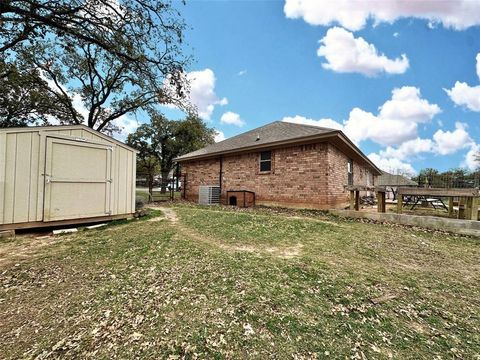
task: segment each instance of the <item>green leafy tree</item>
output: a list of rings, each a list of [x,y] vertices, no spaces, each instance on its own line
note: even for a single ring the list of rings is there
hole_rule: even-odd
[[[415,181],[421,186],[433,186],[433,183],[438,176],[439,173],[438,170],[431,168],[427,168],[421,170],[416,177],[414,177],[411,179]]]
[[[0,86],[2,90],[0,93],[0,127],[18,127],[32,125],[41,125],[48,124],[49,118],[53,117],[61,123],[69,123],[71,120],[71,114],[78,115],[71,102],[60,93],[49,87],[46,81],[40,76],[40,72],[36,69],[19,70],[14,63],[6,63],[0,60]]]
[[[463,168],[454,168],[444,172],[440,172],[435,169],[428,168],[420,171],[418,175],[413,179],[418,182],[420,186],[425,187],[450,188],[474,188],[479,186],[480,178],[480,171],[469,171]]]
[[[132,146],[151,157],[155,157],[158,161],[159,168],[162,181],[161,191],[166,192],[166,184],[170,173],[174,167],[174,159],[179,156],[192,151],[196,150],[214,142],[214,137],[215,131],[207,127],[201,119],[194,115],[189,115],[186,119],[175,121],[169,120],[164,116],[154,111],[150,111],[150,123],[143,124],[138,128],[136,132],[129,137],[130,141],[137,140],[138,148],[132,141]]]
[[[90,127],[99,131],[112,132],[118,130],[115,120],[125,115],[160,104],[174,104],[189,111],[193,110],[185,100],[188,84],[184,75],[184,69],[191,59],[184,55],[183,42],[184,21],[169,0],[160,1],[150,0],[104,0],[92,1],[42,0],[38,1],[22,0],[11,0],[0,2],[0,51],[3,59],[9,62],[13,58],[26,69],[39,69],[57,94],[61,94],[64,102],[69,103],[81,102],[85,109],[85,119],[72,108],[69,114],[71,124],[85,122]]]
[[[177,67],[176,56],[181,52],[180,45],[185,25],[178,12],[170,0],[97,0],[93,1],[81,0],[5,0],[0,2],[0,53],[4,54],[13,53],[27,44],[37,45],[43,43],[47,37],[67,46],[79,42],[90,44],[102,49],[123,62],[135,67],[145,66],[158,69],[163,73],[163,68]]]
[[[152,148],[147,140],[148,138],[145,132],[146,128],[141,126],[136,132],[128,135],[126,143],[130,146],[134,148],[139,151],[137,154],[137,174],[142,174],[146,176],[148,189],[151,199],[153,191],[155,177],[160,171],[159,163],[158,159],[155,155]]]

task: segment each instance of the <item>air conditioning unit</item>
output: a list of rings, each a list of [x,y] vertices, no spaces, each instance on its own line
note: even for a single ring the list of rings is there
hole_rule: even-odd
[[[220,187],[218,186],[199,186],[199,204],[204,205],[209,205],[220,204]]]

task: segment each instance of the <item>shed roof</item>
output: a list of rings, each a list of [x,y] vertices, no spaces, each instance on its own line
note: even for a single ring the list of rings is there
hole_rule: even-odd
[[[418,183],[402,175],[396,175],[388,173],[389,172],[382,171],[382,175],[377,178],[376,183],[379,186],[418,186]]]
[[[272,147],[319,140],[325,141],[334,139],[338,145],[339,141],[342,145],[352,151],[379,174],[382,172],[369,159],[339,130],[322,127],[279,121],[277,121],[230,138],[176,158],[178,162],[212,157],[220,155]]]
[[[0,128],[0,132],[17,132],[44,131],[72,130],[81,129],[87,131],[100,137],[107,141],[113,142],[120,146],[121,146],[138,154],[138,150],[135,149],[116,139],[112,137],[95,130],[85,125],[81,124],[76,124],[74,125],[60,125],[38,126],[17,127],[9,128]]]

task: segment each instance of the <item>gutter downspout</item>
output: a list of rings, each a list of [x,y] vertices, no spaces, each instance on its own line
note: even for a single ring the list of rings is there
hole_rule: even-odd
[[[219,170],[219,179],[220,197],[220,204],[222,204],[222,181],[223,163],[223,156],[220,156],[219,161],[220,161]]]

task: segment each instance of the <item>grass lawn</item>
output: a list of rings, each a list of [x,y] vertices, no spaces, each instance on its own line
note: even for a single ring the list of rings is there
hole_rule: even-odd
[[[157,221],[141,220],[114,224],[104,229],[85,231],[49,239],[20,238],[0,242],[0,358],[130,358],[243,359],[247,358],[306,359],[326,358],[379,359],[480,359],[480,240],[398,227],[343,220],[311,212],[267,210],[235,211],[184,205],[170,207],[168,217]]]

